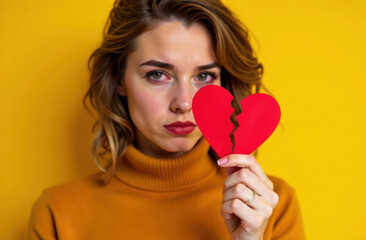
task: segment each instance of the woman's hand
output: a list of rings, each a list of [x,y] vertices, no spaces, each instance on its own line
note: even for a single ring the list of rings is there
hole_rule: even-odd
[[[230,233],[231,240],[256,240],[263,239],[263,234],[267,224],[268,220],[277,204],[279,199],[278,195],[273,190],[273,184],[266,175],[256,160],[254,156],[241,154],[231,154],[218,161],[221,166],[226,168],[228,175],[225,181],[223,191],[223,196],[221,214],[225,219],[226,225]],[[225,159],[227,159],[226,163],[219,162]]]

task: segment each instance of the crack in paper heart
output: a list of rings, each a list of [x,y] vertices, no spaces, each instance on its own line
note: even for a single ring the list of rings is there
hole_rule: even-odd
[[[192,106],[193,114],[197,124],[203,135],[217,154],[221,157],[234,153],[241,154],[250,154],[266,140],[273,132],[279,123],[281,112],[278,104],[275,99],[268,95],[261,93],[253,94],[245,98],[240,101],[241,111],[235,118],[234,115],[235,110],[232,105],[234,98],[225,88],[215,85],[209,85],[198,90],[193,99]],[[237,127],[235,127],[233,120],[237,121]]]
[[[234,110],[233,114],[230,117],[230,119],[234,127],[234,130],[230,133],[230,137],[232,145],[232,151],[234,151],[235,145],[236,144],[234,132],[239,128],[239,123],[237,119],[237,118],[241,113],[242,115],[242,110],[240,104],[239,105],[239,112],[238,112],[235,117],[235,112],[236,110],[233,104],[234,104],[234,99],[233,99],[230,104],[232,109]]]

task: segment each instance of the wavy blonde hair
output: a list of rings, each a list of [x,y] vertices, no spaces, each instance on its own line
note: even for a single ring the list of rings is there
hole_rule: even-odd
[[[163,21],[179,21],[188,26],[194,23],[200,23],[210,32],[215,48],[216,57],[221,66],[221,74],[222,86],[232,93],[235,98],[232,104],[236,111],[231,118],[235,124],[236,115],[240,113],[240,106],[239,101],[250,94],[259,92],[260,88],[264,87],[261,82],[263,67],[256,57],[249,40],[248,30],[229,9],[218,0],[116,0],[104,28],[102,44],[91,55],[88,61],[88,66],[90,73],[90,85],[83,99],[83,104],[90,113],[86,103],[87,98],[99,116],[92,129],[93,134],[92,155],[98,167],[105,173],[103,182],[108,183],[114,175],[117,162],[124,154],[127,147],[134,140],[134,127],[128,112],[127,99],[117,94],[116,87],[124,77],[127,56],[136,49],[136,40],[139,35],[156,27]],[[101,158],[108,162],[107,167],[103,168],[100,163]],[[216,160],[218,157],[211,148],[210,152]]]

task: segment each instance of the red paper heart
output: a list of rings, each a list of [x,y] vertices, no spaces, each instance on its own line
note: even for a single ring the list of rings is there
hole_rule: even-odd
[[[234,131],[235,145],[234,150],[230,137],[235,127],[229,118],[234,112],[234,108],[230,105],[234,97],[225,88],[215,85],[208,85],[197,91],[193,99],[192,106],[193,115],[199,128],[206,139],[219,156],[223,157],[232,153],[239,154],[250,154],[256,149],[273,133],[279,122],[281,113],[280,108],[275,99],[268,95],[261,93],[253,94],[245,98],[240,101],[242,113],[237,116],[239,127]]]

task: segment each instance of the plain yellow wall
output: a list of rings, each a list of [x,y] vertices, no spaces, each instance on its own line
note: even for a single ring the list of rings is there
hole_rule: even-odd
[[[266,1],[262,0],[251,1],[225,0],[228,5],[251,30],[253,44],[264,67],[264,82],[276,97],[282,109],[282,125],[259,150],[258,160],[266,172],[283,178],[296,188],[305,224],[307,239],[366,239],[366,230],[364,226],[366,194],[365,189],[365,128],[366,34],[365,1],[351,0]],[[92,51],[100,44],[104,24],[114,0],[14,1],[2,0],[0,4],[0,93],[1,111],[0,146],[1,172],[0,177],[1,195],[0,239],[21,239],[28,220],[31,205],[45,187],[82,177],[98,170],[90,155],[91,129],[94,120],[83,108],[81,101],[88,84],[87,60]]]

